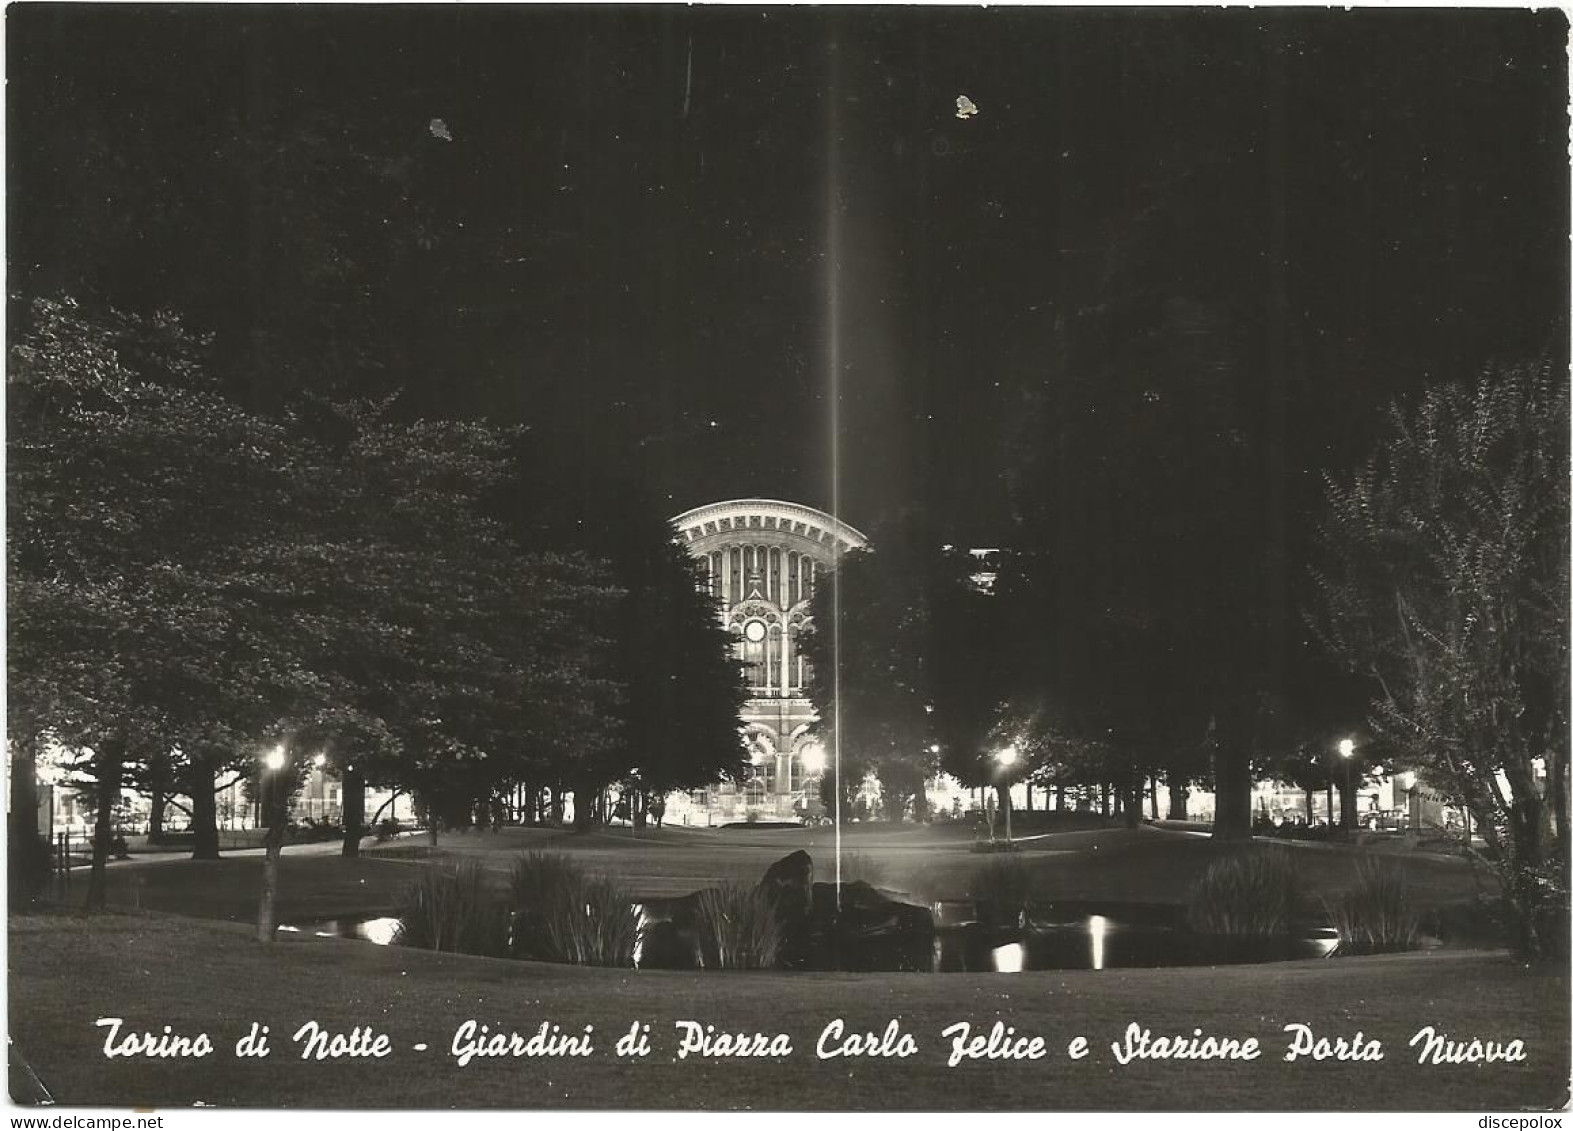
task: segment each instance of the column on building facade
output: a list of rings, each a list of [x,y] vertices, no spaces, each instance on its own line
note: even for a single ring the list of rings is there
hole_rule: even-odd
[[[783,617],[781,637],[782,679],[781,694],[782,698],[790,698],[792,678],[790,634],[790,626]]]
[[[764,674],[763,685],[765,697],[770,697],[778,661],[776,654],[774,635],[767,626],[765,637],[762,643],[762,650],[764,658]]]
[[[731,548],[725,548],[721,553],[721,590],[720,594],[724,609],[729,609],[732,603],[730,587],[731,573]]]

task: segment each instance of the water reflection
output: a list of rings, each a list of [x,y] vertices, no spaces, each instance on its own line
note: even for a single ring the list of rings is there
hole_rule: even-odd
[[[1020,942],[1006,944],[995,948],[992,952],[993,967],[996,972],[1015,973],[1023,970],[1026,956],[1026,949]]]
[[[1307,925],[1298,935],[1267,938],[1198,935],[1186,929],[1180,907],[1169,905],[1060,904],[1039,906],[1005,921],[967,902],[950,901],[934,904],[935,929],[913,938],[883,936],[850,953],[839,953],[830,959],[833,968],[938,973],[955,972],[1014,973],[1033,970],[1149,968],[1153,967],[1246,964],[1329,957],[1339,946],[1335,933],[1326,926]],[[361,939],[381,946],[398,942],[401,921],[393,916],[346,917],[279,928],[306,936]],[[660,906],[635,904],[640,930],[634,953],[635,965],[644,962],[644,932],[662,919]]]
[[[402,927],[402,921],[398,917],[379,916],[375,917],[352,917],[327,920],[301,925],[281,925],[278,930],[306,934],[316,937],[358,939],[380,945],[389,945],[396,942]]]
[[[1104,937],[1109,922],[1103,915],[1091,915],[1088,920],[1088,931],[1091,944],[1091,968],[1095,970],[1102,970],[1104,966]]]

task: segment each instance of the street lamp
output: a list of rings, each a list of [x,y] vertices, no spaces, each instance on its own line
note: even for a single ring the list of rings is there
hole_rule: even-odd
[[[809,776],[816,776],[823,772],[826,764],[825,750],[822,744],[817,742],[812,742],[803,747],[801,755],[805,774]]]
[[[995,757],[1006,779],[1005,802],[1006,834],[1006,844],[1008,849],[1012,845],[1011,812],[1013,807],[1011,799],[1009,778],[1011,767],[1017,762],[1019,754],[1016,744],[1012,743],[1001,749]]]
[[[1344,803],[1345,817],[1344,824],[1346,829],[1352,829],[1355,816],[1355,805],[1348,799],[1352,788],[1352,762],[1356,746],[1351,738],[1345,738],[1338,743],[1338,752],[1344,760],[1345,768],[1345,799]]]
[[[811,822],[818,819],[814,815],[814,798],[818,790],[814,783],[820,779],[827,765],[827,758],[824,746],[819,741],[812,741],[801,747],[800,758],[804,774],[803,783],[802,813],[805,820]],[[819,809],[824,808],[822,801]]]
[[[274,792],[277,788],[276,775],[286,765],[286,752],[284,744],[279,744],[267,752],[261,759],[263,767],[260,784],[260,796],[258,800],[258,826],[265,828],[271,827]]]

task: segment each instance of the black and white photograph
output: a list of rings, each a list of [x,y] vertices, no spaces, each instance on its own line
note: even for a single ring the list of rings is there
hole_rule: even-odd
[[[5,10],[6,1005],[10,1126],[150,1131],[287,1108],[302,1125],[415,1126],[457,1112],[1052,1112],[1081,1127],[1142,1113],[1260,1113],[1301,1126],[1393,1127],[1401,1113],[1466,1113],[1438,1127],[1559,1128],[1569,1105],[1570,315],[1569,16],[1557,8],[15,3]]]

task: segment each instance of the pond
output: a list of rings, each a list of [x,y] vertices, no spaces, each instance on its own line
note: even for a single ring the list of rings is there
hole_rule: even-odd
[[[804,969],[928,972],[1018,972],[1042,970],[1093,970],[1150,967],[1248,964],[1327,957],[1337,948],[1337,937],[1329,926],[1307,922],[1291,935],[1265,938],[1197,934],[1184,927],[1182,907],[1166,904],[1064,902],[1032,906],[1006,924],[988,908],[965,900],[932,903],[933,931],[893,932],[829,942]],[[384,915],[338,918],[282,928],[303,935],[358,939],[382,945],[397,942],[399,918]],[[635,906],[644,925],[665,919],[661,900]]]

